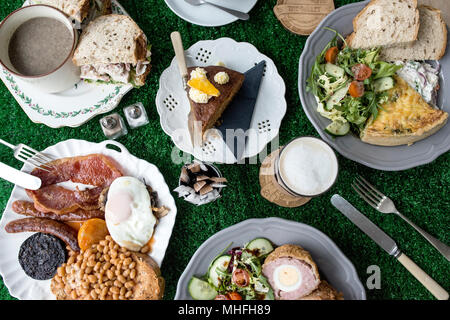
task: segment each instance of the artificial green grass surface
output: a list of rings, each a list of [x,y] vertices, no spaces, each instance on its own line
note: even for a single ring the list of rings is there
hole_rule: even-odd
[[[441,156],[431,164],[400,172],[384,172],[371,169],[339,156],[340,174],[337,183],[328,193],[312,200],[303,207],[292,209],[282,208],[268,202],[259,195],[258,173],[260,165],[218,165],[229,183],[220,200],[206,206],[196,207],[176,198],[178,213],[172,236],[162,267],[162,273],[166,280],[166,300],[174,297],[178,279],[197,248],[214,233],[249,218],[279,217],[306,223],[322,231],[330,237],[354,264],[364,286],[368,277],[367,268],[372,265],[378,265],[381,270],[381,289],[366,290],[368,299],[433,299],[432,295],[400,264],[381,249],[330,204],[330,196],[337,192],[346,198],[397,241],[400,248],[426,272],[446,289],[450,290],[449,263],[433,247],[408,225],[396,216],[378,213],[357,196],[349,184],[357,173],[361,174],[394,200],[399,210],[412,220],[445,243],[450,243],[449,231],[450,221],[449,215],[450,153]],[[161,129],[155,103],[155,99],[160,75],[169,65],[174,55],[169,36],[171,31],[180,30],[186,48],[201,40],[229,37],[239,41],[251,42],[260,51],[273,59],[286,84],[287,111],[280,130],[280,144],[286,143],[295,136],[318,135],[302,110],[298,95],[297,78],[298,63],[306,38],[286,31],[275,17],[272,10],[277,0],[260,0],[251,12],[251,19],[247,22],[235,22],[227,26],[212,28],[196,26],[184,21],[170,11],[162,0],[124,0],[120,3],[142,28],[153,45],[152,70],[144,87],[138,90],[133,90],[125,96],[116,111],[123,115],[122,107],[140,101],[144,103],[151,123],[135,130],[129,130],[129,134],[118,139],[134,155],[157,165],[164,176],[171,190],[176,187],[181,166],[171,163],[172,141]],[[73,138],[99,142],[105,139],[98,122],[100,115],[78,128],[53,129],[30,121],[4,85],[0,86],[0,137],[14,144],[25,143],[36,149],[43,149],[58,142]],[[12,151],[0,145],[0,161],[20,169],[22,164],[13,158]],[[13,187],[10,183],[0,179],[0,209],[5,207]],[[0,10],[0,19],[22,5],[22,0],[1,1]],[[4,285],[0,280],[0,299],[13,299]],[[335,0],[337,7],[353,1]]]

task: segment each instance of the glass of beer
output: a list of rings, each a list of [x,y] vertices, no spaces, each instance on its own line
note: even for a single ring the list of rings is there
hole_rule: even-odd
[[[339,169],[337,157],[333,149],[325,142],[318,138],[310,136],[305,136],[293,139],[281,149],[275,161],[275,177],[279,185],[292,196],[297,197],[307,197],[309,198],[318,196],[326,192],[333,186],[337,179]]]

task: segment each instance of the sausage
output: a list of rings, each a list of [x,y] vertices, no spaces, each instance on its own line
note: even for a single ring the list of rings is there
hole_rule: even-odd
[[[93,218],[97,218],[104,219],[104,212],[100,210],[88,210],[90,211],[80,209],[73,212],[61,214],[51,213],[53,212],[45,213],[40,211],[35,208],[32,202],[21,200],[13,202],[12,207],[13,211],[18,214],[40,218],[48,218],[53,220],[62,221],[83,221],[88,220]]]
[[[38,232],[47,233],[55,236],[59,238],[67,244],[73,251],[77,252],[81,251],[77,241],[77,231],[69,226],[61,222],[56,221],[46,218],[23,218],[25,219],[20,219],[9,222],[5,227],[5,230],[9,233],[32,232]]]

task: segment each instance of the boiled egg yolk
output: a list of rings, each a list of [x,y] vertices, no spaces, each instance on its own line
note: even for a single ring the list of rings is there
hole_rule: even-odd
[[[293,291],[299,288],[302,282],[302,277],[300,271],[295,266],[287,265],[281,265],[275,269],[274,274],[274,281],[277,287],[281,290],[287,292]]]

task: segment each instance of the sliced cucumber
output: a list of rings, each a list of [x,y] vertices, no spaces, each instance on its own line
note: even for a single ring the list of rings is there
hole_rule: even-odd
[[[212,300],[216,297],[218,293],[217,292],[208,282],[195,277],[192,277],[188,285],[188,290],[192,298],[196,300]]]
[[[350,128],[350,124],[347,122],[337,121],[333,121],[332,123],[328,125],[325,129],[326,132],[334,136],[341,136],[345,135],[349,132]]]
[[[272,243],[268,239],[264,238],[255,238],[247,244],[245,248],[249,250],[250,251],[256,251],[258,256],[264,255],[269,253],[273,251],[274,249]]]
[[[334,64],[330,63],[326,63],[325,66],[325,71],[329,74],[337,78],[339,78],[343,76],[345,72],[346,71],[342,68]]]
[[[349,87],[349,85],[345,85],[347,86],[343,87],[335,92],[327,101],[326,106],[326,108],[328,111],[333,109],[333,107],[339,103],[346,95],[348,91]]]
[[[223,272],[227,269],[231,259],[231,255],[223,255],[218,257],[211,263],[211,264],[208,271],[208,276],[210,281],[216,288],[218,287],[220,283],[218,270],[219,270]]]
[[[391,77],[384,77],[374,81],[374,91],[377,92],[388,90],[394,87],[394,79]]]

